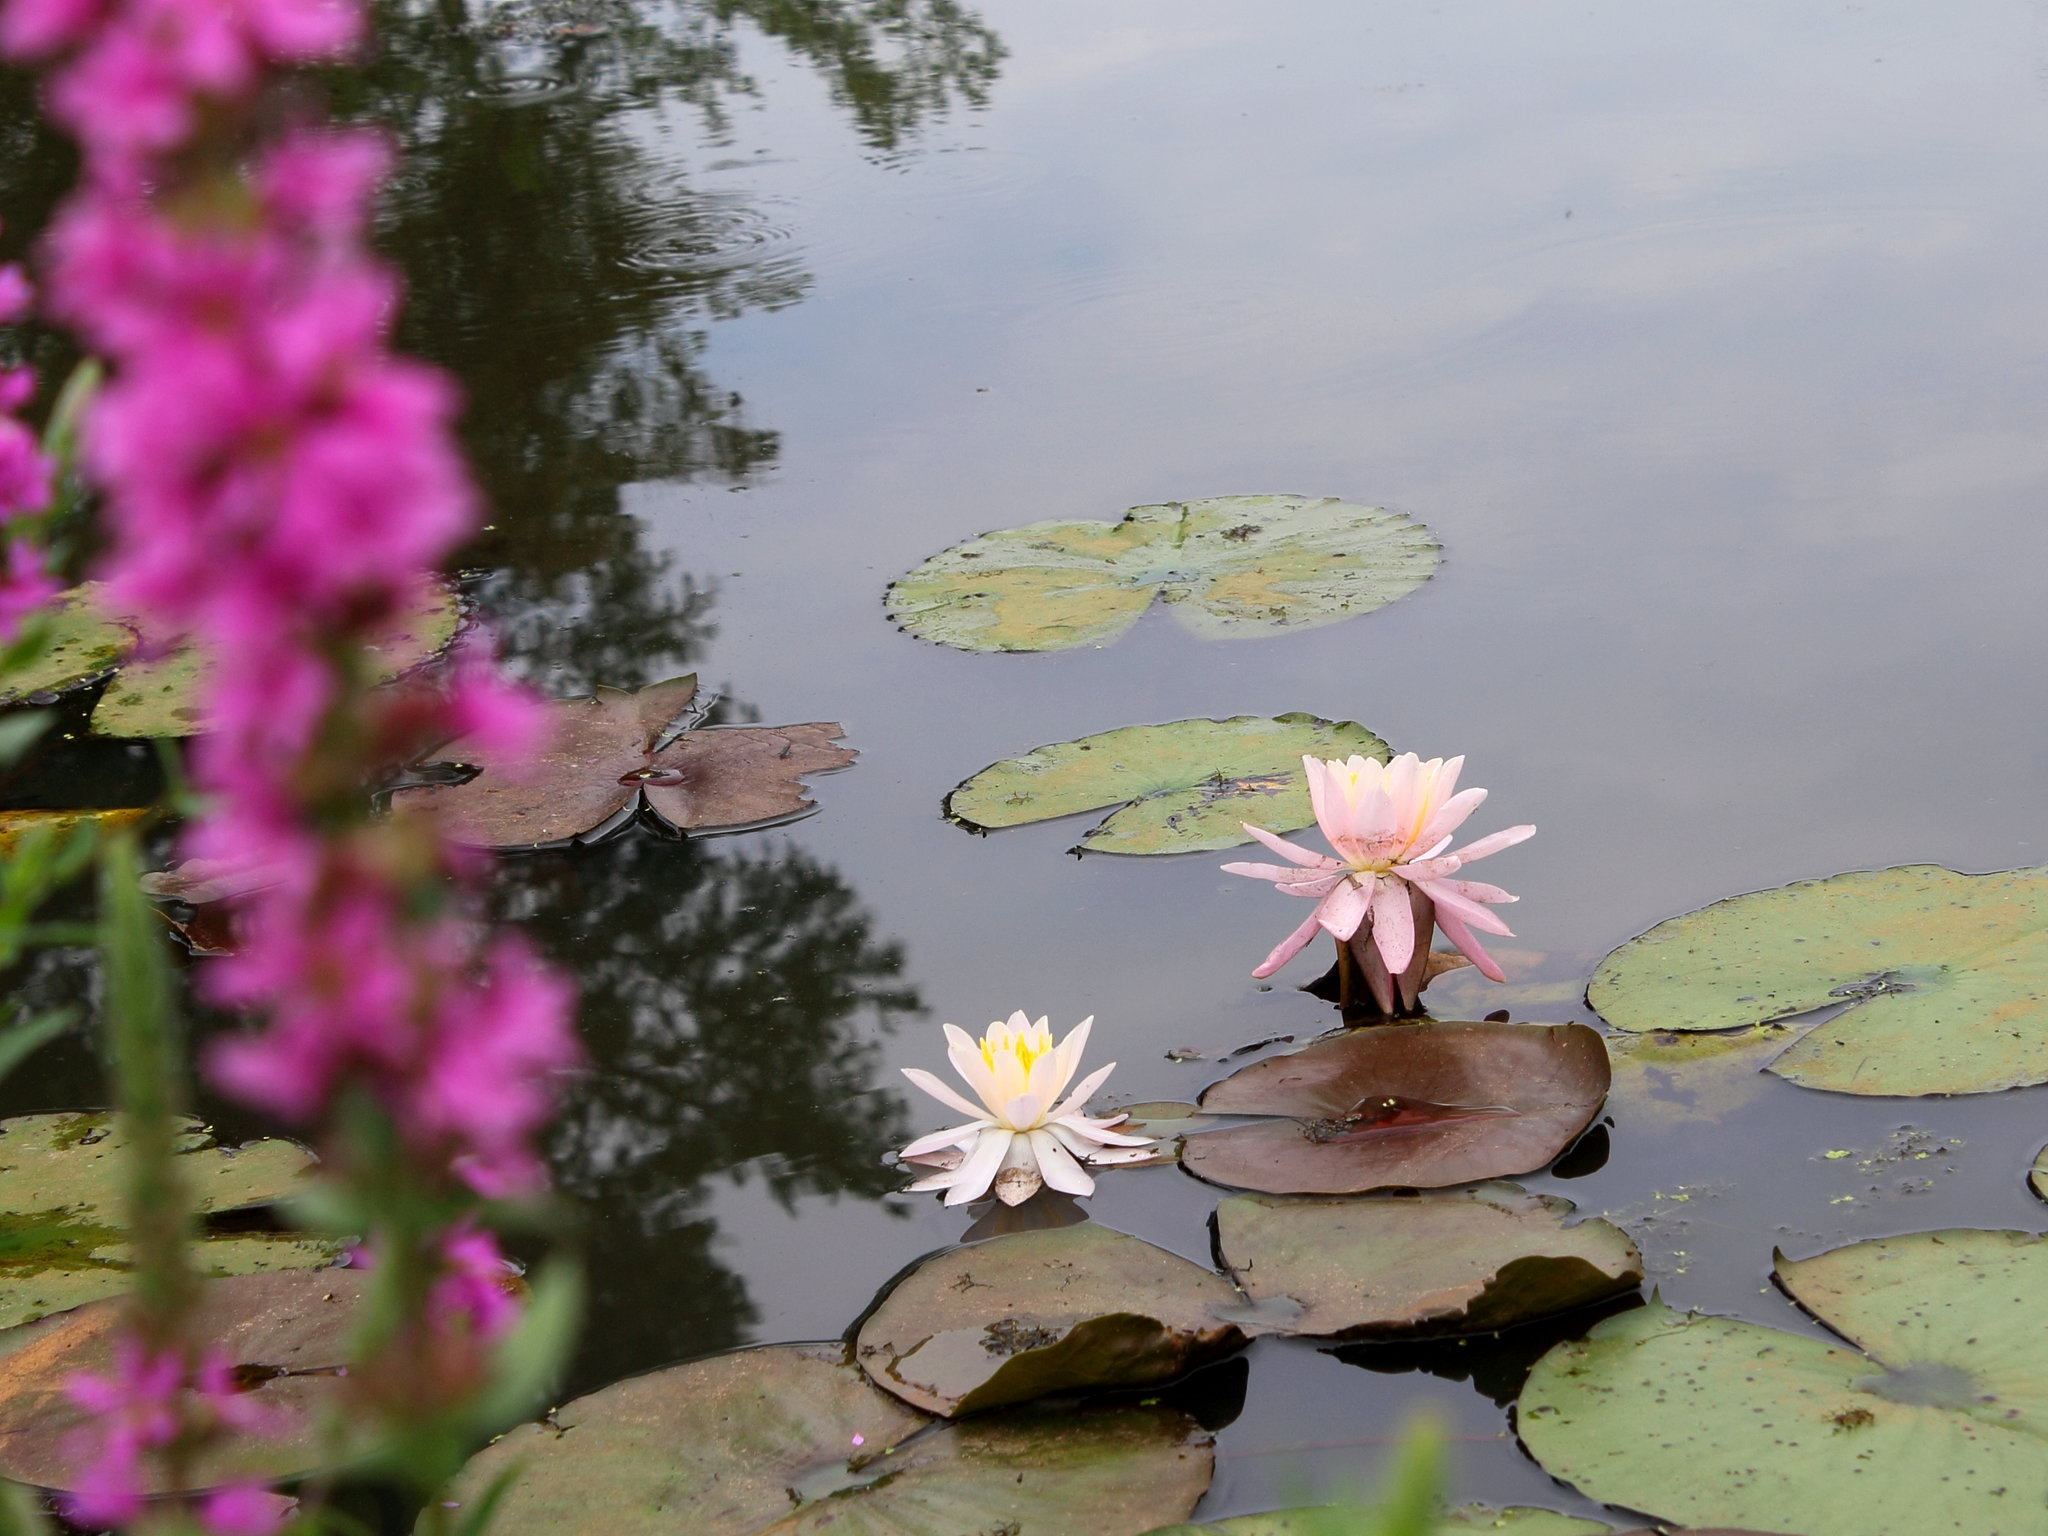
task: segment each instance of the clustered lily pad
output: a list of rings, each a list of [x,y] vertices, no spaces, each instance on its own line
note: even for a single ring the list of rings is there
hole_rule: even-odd
[[[1803,1086],[1852,1094],[1890,1096],[1979,1093],[2048,1082],[2048,871],[2032,868],[1971,877],[1930,865],[1852,873],[1734,897],[1659,924],[1606,957],[1590,984],[1588,998],[1608,1024],[1631,1032],[1735,1030],[1832,1007],[1841,1010],[1781,1052],[1767,1070]]]
[[[251,1400],[274,1411],[264,1414],[265,1433],[227,1429],[185,1460],[175,1484],[164,1457],[144,1458],[142,1472],[148,1492],[194,1491],[245,1480],[280,1481],[329,1466],[333,1454],[325,1412],[338,1396],[364,1282],[354,1270],[245,1274],[203,1285],[191,1324],[195,1336],[226,1357]],[[108,1376],[113,1369],[113,1345],[128,1310],[120,1301],[100,1301],[35,1326],[36,1333],[0,1360],[0,1476],[46,1489],[75,1491],[97,1442],[81,1434],[93,1416],[66,1396],[66,1380],[81,1371]]]
[[[1126,854],[1180,853],[1233,847],[1252,841],[1240,828],[1246,820],[1274,830],[1295,830],[1315,820],[1301,761],[1304,755],[1389,758],[1387,743],[1359,724],[1292,713],[1273,718],[1242,716],[1130,726],[1044,747],[984,768],[946,797],[945,815],[971,830],[984,832],[1117,806],[1113,813],[1081,839],[1080,850]]]
[[[113,1115],[99,1112],[39,1114],[0,1120],[0,1329],[128,1290],[130,1271],[126,1232],[120,1224],[119,1160],[126,1142]],[[287,1140],[262,1140],[237,1149],[220,1147],[202,1123],[185,1120],[178,1141],[178,1166],[200,1212],[223,1213],[276,1204],[297,1192],[313,1163],[311,1154]],[[265,1271],[322,1268],[336,1262],[342,1245],[334,1240],[286,1232],[203,1233],[193,1257],[196,1269],[215,1275],[239,1275]]]
[[[1084,1536],[1137,1536],[1164,1518],[1186,1518],[1214,1472],[1211,1438],[1180,1412],[1165,1407],[1019,1410],[952,1423],[935,1420],[871,1385],[837,1345],[778,1345],[743,1350],[621,1381],[557,1409],[546,1424],[521,1425],[473,1458],[447,1495],[458,1511],[509,1470],[511,1479],[490,1526],[499,1536],[800,1536],[951,1536],[996,1530]]]
[[[1336,622],[1367,613],[1413,590],[1434,573],[1441,548],[1423,525],[1399,514],[1329,498],[1264,495],[1224,497],[1133,508],[1119,522],[1049,521],[993,532],[946,550],[892,584],[886,597],[889,616],[905,630],[926,639],[972,651],[1047,651],[1112,641],[1131,627],[1157,599],[1163,599],[1185,626],[1203,638],[1249,638]]]
[[[1260,1123],[1190,1134],[1182,1146],[1182,1164],[1188,1171],[1217,1184],[1275,1194],[1354,1194],[1389,1188],[1436,1188],[1525,1173],[1546,1166],[1583,1132],[1597,1113],[1610,1083],[1607,1057],[1599,1034],[1586,1026],[1428,1021],[1357,1029],[1247,1066],[1206,1090],[1198,1102],[1208,1114],[1262,1117]]]
[[[9,678],[9,686],[0,692],[0,707],[84,687],[113,671],[117,674],[94,708],[90,728],[97,735],[124,738],[170,738],[194,735],[204,729],[200,703],[209,679],[210,662],[194,645],[177,644],[160,654],[131,660],[147,627],[135,617],[112,611],[100,583],[88,582],[66,592],[52,614],[52,641],[36,663]],[[391,679],[413,669],[447,647],[459,626],[459,606],[452,590],[436,585],[412,611],[399,615],[381,631],[373,644],[382,678]]]
[[[1791,1527],[1807,1536],[1922,1536],[1935,1531],[2029,1531],[2043,1529],[2044,1468],[2048,1468],[2048,1344],[2039,1302],[2048,1291],[2048,1238],[2029,1232],[1950,1230],[1860,1242],[1801,1261],[1777,1260],[1776,1279],[1791,1296],[1853,1348],[1729,1318],[1680,1313],[1660,1304],[1610,1317],[1581,1341],[1558,1345],[1536,1365],[1517,1405],[1520,1439],[1546,1470],[1594,1498],[1676,1520]]]
[[[1642,1257],[1624,1232],[1600,1218],[1568,1223],[1575,1208],[1568,1200],[1529,1194],[1511,1184],[1486,1184],[1470,1190],[1424,1192],[1416,1196],[1325,1199],[1236,1196],[1221,1200],[1216,1213],[1216,1251],[1229,1273],[1254,1303],[1294,1302],[1301,1311],[1274,1331],[1351,1340],[1409,1338],[1492,1332],[1634,1291],[1643,1281]]]
[[[856,1359],[875,1383],[922,1410],[948,1417],[1076,1389],[1140,1387],[1171,1381],[1244,1345],[1245,1333],[1218,1315],[1239,1303],[1235,1289],[1222,1277],[1153,1245],[1092,1223],[998,1237],[938,1254],[899,1280],[859,1329]]]
[[[814,810],[802,782],[804,776],[848,766],[858,754],[835,744],[844,733],[838,724],[813,723],[781,727],[713,727],[676,731],[675,725],[697,695],[694,674],[630,692],[603,688],[594,696],[552,703],[553,739],[537,761],[505,756],[489,744],[464,738],[439,749],[438,759],[478,770],[473,778],[458,784],[428,784],[400,789],[391,796],[396,805],[431,806],[446,817],[453,836],[479,847],[512,848],[563,842],[607,829],[638,804],[678,831],[735,830],[788,819]]]

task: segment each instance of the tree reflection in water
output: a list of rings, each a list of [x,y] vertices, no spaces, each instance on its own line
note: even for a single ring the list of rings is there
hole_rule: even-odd
[[[579,1021],[594,1069],[573,1089],[549,1148],[559,1186],[587,1215],[592,1308],[576,1379],[589,1386],[660,1362],[744,1342],[755,1319],[742,1283],[713,1254],[718,1229],[706,1209],[720,1176],[738,1184],[758,1179],[786,1210],[802,1196],[877,1198],[902,1182],[881,1156],[908,1138],[903,1096],[879,1086],[879,1035],[923,1009],[916,989],[904,981],[901,945],[875,936],[872,918],[838,873],[788,842],[749,851],[716,841],[671,841],[639,828],[601,845],[507,860],[499,882],[501,910],[579,978]]]

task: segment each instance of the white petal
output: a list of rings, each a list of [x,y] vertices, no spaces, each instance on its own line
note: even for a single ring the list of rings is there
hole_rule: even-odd
[[[955,1174],[945,1203],[949,1206],[965,1204],[983,1197],[1016,1137],[1010,1132],[999,1127],[983,1132],[966,1159]]]
[[[1080,1115],[1067,1115],[1048,1122],[1048,1128],[1057,1129],[1063,1127],[1089,1142],[1121,1146],[1148,1146],[1156,1144],[1158,1138],[1139,1136],[1110,1130],[1105,1123]]]
[[[1022,1203],[1038,1192],[1043,1183],[1043,1174],[1032,1143],[1026,1135],[1018,1135],[1014,1139],[994,1177],[993,1187],[995,1194],[1004,1204],[1014,1206]]]
[[[978,1043],[955,1025],[947,1024],[943,1027],[948,1043],[948,1057],[955,1070],[983,1101],[983,1113],[994,1114],[1002,1098],[995,1079],[982,1057]]]
[[[1053,1103],[1065,1091],[1078,1068],[1091,1034],[1094,1016],[1090,1015],[1078,1023],[1054,1049],[1059,1068],[1057,1078],[1045,1096],[1046,1103]]]
[[[917,1087],[949,1107],[979,1120],[987,1117],[992,1111],[992,1106],[978,1106],[971,1103],[931,1073],[919,1068],[902,1068],[903,1075]]]
[[[1056,1137],[1042,1128],[1029,1133],[1030,1142],[1038,1163],[1039,1170],[1046,1184],[1065,1193],[1084,1196],[1092,1193],[1095,1186],[1093,1180]]]
[[[974,1123],[929,1134],[912,1142],[897,1155],[907,1160],[942,1148],[968,1145],[985,1129],[991,1128],[991,1121],[978,1118]]]
[[[1084,1079],[1066,1099],[1052,1109],[1047,1119],[1056,1119],[1066,1116],[1085,1105],[1089,1097],[1096,1092],[1114,1069],[1116,1062],[1104,1066]]]
[[[1018,1095],[1004,1104],[1000,1117],[1001,1121],[1013,1131],[1023,1131],[1038,1125],[1043,1117],[1045,1105],[1036,1095],[1027,1092]]]

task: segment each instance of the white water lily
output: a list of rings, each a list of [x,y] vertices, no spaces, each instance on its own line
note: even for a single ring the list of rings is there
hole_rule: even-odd
[[[1114,1069],[1114,1062],[1097,1070],[1061,1099],[1078,1066],[1092,1026],[1092,1015],[1055,1045],[1045,1016],[1031,1023],[1020,1009],[1005,1022],[993,1022],[979,1042],[952,1023],[944,1024],[950,1063],[982,1101],[979,1108],[926,1070],[905,1067],[904,1074],[915,1086],[956,1110],[975,1117],[970,1123],[920,1137],[899,1154],[904,1161],[938,1169],[908,1187],[913,1191],[946,1189],[948,1206],[971,1203],[992,1189],[1005,1204],[1018,1205],[1044,1185],[1075,1195],[1092,1194],[1095,1182],[1084,1167],[1136,1161],[1151,1155],[1153,1139],[1111,1131],[1126,1115],[1095,1120],[1081,1110]]]

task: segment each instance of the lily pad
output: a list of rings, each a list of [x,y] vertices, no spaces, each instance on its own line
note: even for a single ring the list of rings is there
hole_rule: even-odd
[[[713,1536],[950,1536],[1002,1530],[1021,1536],[1132,1536],[1192,1511],[1213,1475],[1213,1448],[1209,1436],[1178,1411],[1154,1407],[1044,1413],[1021,1411],[940,1425],[868,1383],[836,1345],[780,1345],[743,1350],[621,1381],[554,1411],[545,1424],[519,1426],[473,1458],[447,1495],[458,1509],[509,1470],[512,1478],[490,1526],[496,1536]]]
[[[1275,1117],[1260,1123],[1188,1135],[1182,1148],[1183,1167],[1210,1182],[1269,1193],[1353,1194],[1388,1188],[1435,1188],[1531,1172],[1548,1164],[1581,1133],[1597,1113],[1610,1083],[1607,1056],[1599,1034],[1586,1026],[1426,1021],[1358,1029],[1243,1068],[1206,1090],[1199,1102],[1207,1113]]]
[[[307,1473],[330,1463],[329,1428],[320,1421],[338,1393],[363,1279],[351,1270],[258,1274],[209,1281],[202,1287],[194,1322],[196,1333],[231,1360],[252,1401],[271,1409],[263,1436],[232,1430],[193,1455],[174,1489],[156,1458],[145,1463],[144,1476],[150,1492],[190,1491],[242,1480],[275,1481]],[[102,1300],[45,1324],[35,1337],[0,1361],[0,1476],[46,1489],[75,1491],[95,1446],[77,1434],[93,1417],[67,1397],[64,1384],[77,1372],[111,1374],[113,1343],[128,1309],[120,1302]]]
[[[1409,1197],[1314,1199],[1238,1196],[1221,1200],[1216,1213],[1217,1251],[1226,1269],[1255,1304],[1289,1298],[1303,1309],[1291,1323],[1274,1331],[1347,1339],[1405,1338],[1495,1332],[1544,1316],[1589,1305],[1635,1289],[1643,1280],[1642,1258],[1626,1233],[1597,1217],[1570,1225],[1571,1201],[1528,1194],[1511,1184],[1488,1184],[1472,1190],[1427,1192]]]
[[[696,696],[693,674],[651,685],[635,693],[601,688],[596,696],[556,702],[553,743],[536,761],[506,759],[480,743],[459,739],[440,749],[438,757],[480,770],[466,783],[410,787],[393,794],[395,804],[432,805],[446,816],[453,836],[478,846],[508,848],[563,842],[603,829],[638,802],[677,830],[733,830],[786,819],[815,809],[804,793],[803,776],[848,766],[858,754],[834,744],[844,733],[838,724],[814,723],[780,727],[713,727],[673,733],[672,728]]]
[[[1243,1346],[1245,1334],[1216,1315],[1240,1302],[1229,1282],[1189,1261],[1129,1236],[1090,1222],[999,1237],[935,1255],[896,1282],[858,1331],[857,1360],[874,1382],[922,1410],[952,1416],[1074,1390],[1144,1387],[1170,1381]]]
[[[1589,1001],[1611,1025],[1626,1031],[1730,1030],[1831,1007],[1842,1009],[1782,1052],[1767,1069],[1805,1087],[1863,1095],[1894,1096],[1978,1093],[2048,1082],[2048,872],[2033,868],[1971,877],[1929,865],[1853,873],[1739,896],[1662,923],[1607,956],[1590,983]]]
[[[1182,1524],[1151,1532],[1147,1536],[1376,1536],[1380,1511],[1366,1505],[1327,1505],[1303,1507],[1231,1518],[1205,1524]],[[1479,1505],[1467,1505],[1445,1510],[1432,1525],[1430,1536],[1465,1536],[1469,1533],[1505,1532],[1515,1536],[1613,1536],[1613,1528],[1605,1523],[1530,1507],[1493,1508]],[[1711,1533],[1692,1533],[1696,1536],[1715,1536]]]
[[[1433,575],[1442,551],[1426,527],[1402,515],[1330,498],[1268,495],[1225,497],[1133,508],[1119,522],[1049,521],[993,532],[946,550],[892,584],[887,599],[888,614],[901,627],[927,640],[974,651],[1046,651],[1111,641],[1130,628],[1158,598],[1166,601],[1183,624],[1202,638],[1250,638],[1341,621],[1369,612],[1411,591]]]
[[[1113,806],[1120,807],[1081,839],[1081,850],[1131,854],[1177,853],[1233,847],[1251,841],[1240,827],[1247,820],[1274,832],[1300,829],[1315,821],[1301,762],[1302,756],[1389,758],[1388,744],[1355,722],[1332,722],[1303,712],[1271,718],[1242,716],[1130,726],[1043,747],[985,768],[961,784],[945,798],[945,815],[971,830],[984,831],[1042,821]]]
[[[132,807],[94,810],[12,810],[0,812],[0,859],[12,858],[25,838],[42,831],[61,844],[80,826],[91,825],[105,831],[133,825],[150,813],[147,808]]]
[[[0,706],[11,706],[30,701],[34,695],[55,695],[90,683],[117,667],[134,649],[139,640],[134,626],[111,617],[100,604],[100,583],[85,583],[64,593],[52,612],[49,644],[34,664],[0,679]]]
[[[2048,1331],[2041,1328],[2040,1297],[2048,1292],[2048,1238],[2025,1232],[1952,1230],[1856,1243],[1803,1261],[1777,1260],[1778,1283],[1854,1348],[1731,1319],[1679,1313],[1657,1303],[1601,1322],[1584,1340],[1560,1345],[1537,1364],[1517,1406],[1520,1437],[1545,1470],[1593,1497],[1671,1519],[1793,1529],[1807,1536],[1923,1536],[1932,1531],[2033,1532],[2048,1529]]]
[[[113,1116],[103,1113],[29,1115],[0,1121],[0,1329],[124,1292],[129,1287],[129,1254],[120,1214],[119,1160],[124,1143]],[[314,1158],[287,1140],[265,1140],[237,1149],[221,1148],[203,1125],[188,1119],[180,1136],[178,1165],[201,1212],[220,1213],[274,1204],[296,1193]],[[336,1240],[275,1232],[202,1233],[193,1257],[197,1268],[214,1276],[324,1267],[335,1263],[342,1245]]]
[[[98,701],[91,718],[91,731],[102,736],[122,738],[174,738],[195,735],[205,728],[201,702],[210,683],[211,661],[194,645],[182,645],[158,657],[125,663]],[[437,584],[414,610],[394,618],[366,645],[380,664],[377,674],[382,681],[395,678],[443,650],[453,639],[459,624],[459,607],[454,591]]]
[[[1616,1115],[1636,1114],[1635,1126],[1665,1127],[1718,1121],[1755,1098],[1764,1086],[1764,1068],[1796,1037],[1796,1031],[1777,1023],[1724,1033],[1662,1031],[1612,1034],[1605,1041],[1614,1075],[1608,1102]]]

